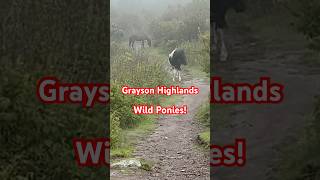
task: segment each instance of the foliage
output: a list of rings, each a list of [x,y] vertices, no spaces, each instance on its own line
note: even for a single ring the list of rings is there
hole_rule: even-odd
[[[245,0],[247,8],[247,11],[251,16],[256,17],[260,17],[266,15],[272,11],[277,5],[278,2],[282,0]]]
[[[135,96],[122,94],[121,89],[123,85],[127,85],[131,87],[154,87],[160,85],[164,85],[168,84],[169,80],[165,65],[166,62],[162,56],[151,50],[141,50],[137,53],[129,49],[118,43],[113,43],[111,47],[111,82],[112,86],[111,91],[111,99],[112,103],[111,110],[112,111],[111,118],[111,133],[115,131],[115,134],[111,134],[112,138],[112,148],[119,148],[125,139],[121,139],[120,136],[123,130],[136,127],[143,121],[148,121],[149,116],[141,115],[135,115],[132,111],[132,106],[136,104],[159,104],[161,99],[157,96]]]
[[[118,142],[122,141],[121,140],[122,135],[120,125],[120,115],[117,114],[117,112],[112,112],[110,118],[113,120],[110,123],[110,136],[112,140],[111,142],[111,146],[113,147],[117,147],[118,145],[117,141]]]
[[[204,103],[199,109],[197,112],[196,117],[200,122],[208,127],[210,127],[210,107],[209,103]]]
[[[133,150],[130,146],[126,146],[122,147],[122,146],[120,147],[119,145],[115,147],[114,146],[111,152],[111,158],[127,158],[131,156],[133,152]],[[116,141],[119,142],[121,141]]]
[[[148,171],[152,171],[152,166],[153,166],[152,162],[148,161],[144,159],[142,159],[140,160],[141,164],[141,169]]]
[[[209,32],[205,32],[200,34],[200,38],[198,41],[194,42],[185,42],[181,44],[181,47],[185,49],[186,54],[188,62],[190,66],[198,66],[200,65],[202,71],[208,73],[209,75],[210,71],[210,36]]]
[[[111,108],[111,129],[112,143],[112,147],[117,153],[112,156],[126,156],[130,139],[129,132],[134,129],[144,128],[144,122],[151,122],[154,116],[136,115],[131,111],[134,104],[148,104],[152,105],[159,104],[164,104],[163,100],[169,100],[161,96],[139,96],[123,95],[121,89],[124,84],[133,87],[154,87],[160,85],[172,85],[170,76],[168,69],[168,54],[176,47],[184,47],[190,66],[199,68],[199,66],[208,73],[209,69],[209,5],[209,0],[195,0],[183,6],[169,7],[168,10],[158,17],[152,16],[146,11],[139,12],[139,15],[126,13],[122,14],[113,9],[112,22],[123,29],[127,37],[134,32],[146,32],[152,35],[152,48],[139,48],[139,41],[136,45],[136,49],[134,50],[128,48],[127,42],[121,41],[117,38],[117,34],[111,34],[111,86],[111,99],[112,103]]]
[[[0,179],[105,179],[107,168],[79,168],[74,159],[72,144],[72,138],[77,137],[89,138],[94,137],[106,137],[108,126],[107,121],[107,107],[98,105],[91,109],[84,109],[79,105],[45,105],[39,102],[36,96],[36,81],[44,76],[55,76],[63,82],[105,82],[108,74],[108,38],[108,17],[105,12],[109,5],[105,2],[91,2],[82,0],[76,1],[65,1],[61,0],[53,1],[46,0],[42,1],[15,0],[13,1],[0,1],[2,9],[0,16],[1,28],[0,37],[1,41],[0,52],[0,141],[1,145],[0,152]]]
[[[205,131],[199,134],[198,139],[199,137],[200,144],[201,142],[203,146],[204,145],[206,148],[210,146],[210,130],[206,130],[208,131]]]
[[[284,152],[280,162],[278,177],[282,180],[305,180],[303,179],[315,180],[319,179],[320,175],[320,158],[319,154],[320,144],[320,100],[319,98],[312,116],[308,121],[308,123],[304,131],[299,138],[295,140],[296,142],[292,145],[288,146],[288,147]]]
[[[301,1],[295,0],[283,0],[283,3],[295,18],[294,25],[297,29],[298,31],[302,33],[307,37],[310,42],[309,43],[309,48],[318,51],[320,51],[320,1],[316,0]]]
[[[149,28],[154,40],[156,41],[155,45],[159,44],[161,46],[166,46],[167,43],[174,41],[179,43],[184,41],[188,41],[197,40],[199,34],[198,27],[203,31],[209,31],[209,20],[210,18],[209,1],[205,0],[193,0],[192,2],[184,6],[171,7],[159,18],[152,21]]]
[[[196,114],[196,119],[201,122],[201,124],[205,126],[206,128],[206,130],[200,133],[199,132],[198,138],[199,142],[206,147],[206,148],[210,146],[210,105],[207,101],[207,103],[204,103],[198,110]]]

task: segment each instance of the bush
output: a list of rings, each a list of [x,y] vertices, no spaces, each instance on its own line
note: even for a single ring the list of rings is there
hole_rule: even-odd
[[[287,3],[291,4],[293,5],[288,6],[292,13],[296,18],[295,26],[297,27],[298,31],[304,34],[310,41],[310,48],[315,50],[320,51],[320,1],[316,0],[310,0],[306,1],[291,1]]]
[[[108,118],[106,106],[98,105],[91,109],[83,109],[81,105],[43,105],[36,97],[36,81],[44,76],[55,76],[63,82],[106,82],[108,73],[108,39],[109,18],[105,12],[108,7],[108,2],[70,1],[66,2],[62,0],[52,1],[48,0],[40,1],[32,1],[16,0],[14,1],[0,1],[2,9],[0,15],[1,29],[0,37],[1,41],[0,54],[0,141],[1,145],[0,152],[0,179],[40,179],[105,179],[108,168],[79,168],[74,158],[72,143],[73,137],[106,137],[108,128]]]
[[[172,40],[180,43],[184,41],[191,41],[198,40],[198,27],[200,27],[202,31],[209,31],[210,27],[209,22],[210,16],[209,1],[205,0],[194,0],[182,7],[181,6],[171,7],[159,18],[155,19],[150,23],[149,28],[150,32],[154,39],[157,43],[155,44],[160,44],[164,45],[165,44]]]
[[[30,74],[27,74],[13,70],[8,71],[4,70],[1,75],[0,104],[0,114],[1,118],[0,123],[0,142],[3,146],[0,150],[1,157],[0,164],[0,179],[14,179],[30,177],[32,179],[63,179],[67,177],[71,179],[95,179],[101,177],[105,177],[104,170],[87,168],[83,170],[78,168],[73,156],[72,138],[77,137],[104,137],[106,126],[102,126],[107,118],[105,115],[106,109],[102,106],[89,110],[83,110],[82,106],[66,105],[43,105],[37,99],[35,93],[35,85],[36,79],[32,78],[29,79]],[[34,87],[29,85],[34,83]]]
[[[210,127],[210,105],[209,103],[205,103],[201,106],[200,107],[198,111],[197,110],[196,118],[203,124],[207,127]]]
[[[120,127],[120,118],[117,111],[113,111],[110,117],[111,117],[110,127],[111,133],[110,131],[112,141],[111,142],[111,147],[115,148],[119,147],[120,141],[121,143],[122,129]]]
[[[279,179],[284,180],[302,180],[306,179],[313,180],[318,180],[320,177],[320,157],[319,153],[320,149],[320,99],[319,99],[313,114],[309,120],[307,125],[303,133],[294,141],[293,145],[290,145],[284,152],[280,162],[278,175]]]
[[[132,112],[132,106],[136,104],[147,104],[152,105],[160,103],[160,96],[143,96],[123,95],[121,91],[122,86],[127,85],[131,87],[154,87],[160,85],[167,85],[170,79],[166,70],[165,66],[167,62],[165,58],[152,50],[148,49],[141,50],[137,53],[131,50],[119,43],[113,43],[111,50],[111,71],[112,69],[111,78],[111,99],[112,103],[111,110],[111,126],[112,148],[118,148],[125,144],[126,139],[121,137],[121,131],[131,128],[135,128],[143,121],[148,121],[149,116],[141,115],[137,115]]]
[[[190,42],[185,42],[181,44],[181,47],[185,49],[186,54],[188,62],[191,66],[198,66],[200,65],[202,71],[208,73],[210,73],[210,36],[209,32],[205,32],[200,35],[200,39],[198,41]]]

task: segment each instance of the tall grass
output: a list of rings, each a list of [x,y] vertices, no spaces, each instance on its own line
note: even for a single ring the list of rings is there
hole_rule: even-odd
[[[98,105],[90,109],[85,109],[78,105],[44,105],[36,97],[36,81],[44,76],[55,76],[63,82],[96,82],[103,83],[107,81],[109,58],[108,50],[109,42],[108,32],[109,18],[106,12],[108,1],[64,1],[60,0],[54,1],[26,1],[19,0],[15,1],[0,1],[2,9],[0,15],[1,28],[0,33],[1,44],[0,53],[0,141],[1,145],[0,152],[0,179],[12,180],[17,179],[37,179],[41,180],[48,179],[105,179],[108,168],[79,168],[75,161],[72,146],[72,138],[77,137],[107,137],[106,133],[109,128],[106,122],[108,118],[106,105]]]
[[[200,70],[206,73],[210,73],[210,55],[209,57],[210,51],[210,36],[209,32],[204,32],[199,35],[199,40],[191,42],[189,41],[183,42],[180,46],[185,50],[189,66],[194,66],[192,67],[200,68]]]
[[[128,48],[122,44],[113,42],[111,48],[111,103],[112,101],[111,110],[111,137],[112,141],[111,144],[112,148],[120,148],[126,139],[123,133],[124,130],[137,127],[143,121],[148,121],[153,116],[147,115],[135,115],[132,111],[132,106],[136,104],[149,104],[151,105],[160,103],[160,96],[143,96],[123,95],[121,91],[122,86],[127,85],[133,87],[154,87],[160,85],[169,85],[170,79],[166,70],[167,60],[165,56],[159,54],[156,50],[148,49],[142,49],[137,52]]]
[[[320,100],[319,98],[313,113],[309,119],[307,124],[304,129],[297,138],[293,140],[292,144],[286,146],[285,150],[282,151],[283,153],[279,161],[278,173],[277,174],[278,179],[285,180],[318,180],[320,177],[320,157],[319,153],[320,145]]]

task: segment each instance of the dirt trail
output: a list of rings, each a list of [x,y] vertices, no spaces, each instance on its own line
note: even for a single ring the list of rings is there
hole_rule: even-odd
[[[320,68],[315,66],[314,67],[306,66],[302,60],[305,53],[306,49],[303,45],[287,46],[281,44],[284,42],[268,42],[268,40],[262,40],[258,37],[254,37],[251,32],[235,28],[230,28],[231,32],[228,33],[228,42],[232,43],[232,52],[230,61],[223,63],[217,63],[215,66],[215,74],[230,82],[242,82],[257,83],[260,76],[269,76],[272,80],[283,84],[285,88],[284,93],[284,102],[274,105],[233,105],[227,113],[229,123],[223,128],[215,127],[213,121],[213,141],[219,144],[230,144],[234,143],[234,139],[239,137],[246,138],[247,144],[247,163],[245,167],[239,168],[229,168],[223,167],[212,169],[212,176],[214,180],[270,180],[274,179],[274,170],[279,153],[279,148],[289,139],[287,138],[296,134],[294,133],[305,125],[305,116],[313,110],[314,95],[319,95],[320,91]]]
[[[154,163],[152,171],[144,171],[140,169],[133,169],[119,170],[111,169],[111,180],[131,180],[168,179],[172,180],[195,179],[204,180],[210,178],[209,165],[209,152],[204,152],[204,150],[196,146],[197,136],[201,129],[198,123],[194,118],[197,109],[203,102],[208,101],[209,89],[208,81],[201,79],[192,77],[188,75],[183,83],[183,86],[189,86],[194,85],[200,89],[200,93],[195,96],[190,95],[184,96],[182,101],[177,105],[184,104],[188,105],[188,114],[180,116],[165,115],[159,118],[157,122],[157,129],[148,138],[138,143],[134,156],[136,158],[141,158]]]

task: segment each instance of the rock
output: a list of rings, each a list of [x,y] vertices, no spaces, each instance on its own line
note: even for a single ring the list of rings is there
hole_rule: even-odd
[[[142,166],[140,161],[136,159],[125,159],[127,160],[123,160],[119,162],[111,164],[111,167],[114,168],[120,168],[135,167],[140,168]]]

